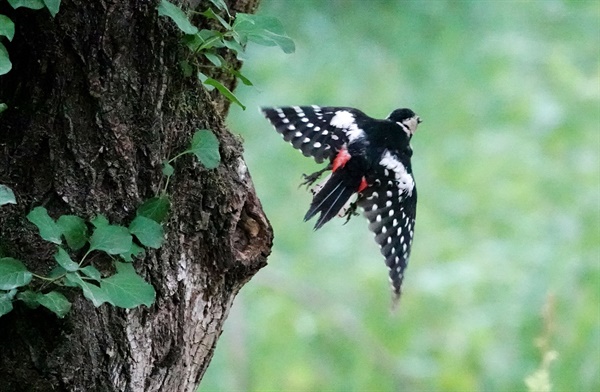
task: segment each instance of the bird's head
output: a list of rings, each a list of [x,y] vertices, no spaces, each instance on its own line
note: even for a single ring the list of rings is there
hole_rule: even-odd
[[[389,115],[387,119],[394,122],[398,123],[407,133],[410,138],[414,134],[416,130],[418,125],[422,122],[421,118],[417,115],[410,109],[406,108],[396,109]]]

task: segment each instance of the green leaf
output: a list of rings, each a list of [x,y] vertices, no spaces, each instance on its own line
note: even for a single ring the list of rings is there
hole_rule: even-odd
[[[174,171],[174,168],[167,160],[163,161],[163,166],[162,171],[163,175],[168,176],[166,177],[173,175]]]
[[[2,297],[0,297],[0,317],[10,312],[13,308],[12,301]]]
[[[6,258],[0,258],[0,290],[9,290],[26,285],[32,280],[32,274],[21,261],[13,258],[8,257]]]
[[[45,294],[41,294],[37,299],[40,304],[56,314],[59,318],[63,318],[67,314],[71,308],[71,304],[66,297],[62,294],[56,291],[52,291]]]
[[[87,266],[80,269],[80,271],[85,275],[90,278],[99,282],[100,282],[101,278],[101,273],[94,267],[90,265]]]
[[[130,249],[132,241],[132,237],[126,227],[115,225],[104,225],[96,228],[90,239],[90,251],[95,250],[100,250],[113,255],[127,252]]]
[[[10,41],[12,41],[15,32],[15,28],[14,24],[11,19],[4,15],[0,15],[0,36],[5,36]]]
[[[32,309],[36,309],[39,305],[39,300],[40,294],[36,292],[30,290],[26,290],[17,294],[16,299],[21,301],[25,303],[26,306]]]
[[[218,47],[224,47],[223,34],[217,31],[212,30],[202,29],[197,33],[193,35],[188,35],[184,36],[182,40],[185,45],[193,52],[200,52],[211,48]]]
[[[191,64],[186,60],[181,60],[179,63],[179,65],[182,71],[183,75],[187,78],[192,76],[193,72],[193,68]]]
[[[177,6],[165,0],[162,0],[157,8],[160,16],[166,16],[173,20],[179,29],[186,34],[196,34],[198,31],[197,27],[191,24],[185,13]]]
[[[82,218],[72,215],[63,215],[58,218],[57,223],[61,229],[64,236],[69,247],[74,250],[79,250],[87,243],[87,227],[84,220]]]
[[[13,298],[14,298],[17,291],[13,289],[7,292],[0,292],[0,317],[5,314],[9,313],[13,308],[12,301],[13,303]]]
[[[36,207],[27,215],[27,219],[36,226],[39,230],[40,236],[45,240],[56,244],[60,244],[61,240],[62,230],[48,214],[46,209],[43,207]]]
[[[224,0],[210,0],[210,2],[214,5],[220,10],[225,11],[229,16],[230,14],[228,8]]]
[[[57,279],[64,276],[67,272],[64,268],[59,265],[55,265],[53,269],[48,273],[47,277],[53,279]]]
[[[100,214],[99,215],[92,219],[91,221],[92,225],[93,225],[97,228],[102,227],[100,226],[105,226],[109,225],[109,221],[108,220],[104,215]]]
[[[8,52],[5,47],[1,42],[0,44],[0,75],[3,75],[9,72],[12,68],[12,64],[9,57]]]
[[[71,272],[66,275],[66,280],[71,283],[81,288],[85,297],[90,300],[91,300],[94,306],[98,307],[104,303],[109,301],[104,289],[93,284],[87,282],[83,280],[79,274],[75,272]]]
[[[57,252],[54,257],[58,264],[67,271],[71,272],[75,271],[79,269],[79,264],[72,261],[72,260],[66,251],[62,247],[57,247]]]
[[[145,246],[156,249],[161,248],[164,238],[164,232],[163,228],[160,224],[149,218],[142,216],[137,216],[131,223],[129,226],[130,233],[136,236],[139,241]]]
[[[214,12],[211,8],[209,8],[204,12],[200,14],[210,19],[214,19],[218,21],[225,29],[230,30],[232,29],[232,26],[220,16]]]
[[[224,61],[221,56],[211,52],[203,52],[203,55],[214,65],[218,67],[220,67],[222,66]]]
[[[238,71],[234,69],[230,69],[229,71],[235,76],[241,80],[245,85],[249,86],[253,86],[253,84],[251,81]]]
[[[282,24],[277,18],[263,15],[256,15],[241,13],[237,13],[235,22],[233,28],[238,34],[248,40],[264,46],[278,46],[286,53],[293,53],[295,50],[295,45],[292,39],[287,36]]]
[[[0,114],[8,108],[8,106],[4,103],[0,103]]]
[[[44,4],[42,0],[8,0],[9,4],[15,9],[22,7],[37,10],[44,8]]]
[[[190,150],[207,169],[212,169],[217,168],[220,162],[219,142],[213,132],[205,129],[201,130],[197,130],[193,136]]]
[[[61,0],[43,0],[44,3],[46,7],[49,11],[52,16],[53,17],[57,16],[56,15],[59,11]]]
[[[133,258],[143,257],[143,256],[145,252],[144,248],[143,248],[139,246],[134,242],[132,242],[132,245],[129,251],[118,255],[124,260],[128,262],[133,262]]]
[[[210,85],[216,88],[222,94],[228,99],[232,102],[238,104],[241,108],[245,110],[246,108],[236,96],[226,87],[216,80],[212,78],[207,78],[203,83],[207,85]]]
[[[135,271],[132,264],[120,263],[116,263],[117,270],[116,274],[108,278],[102,280],[101,286],[105,291],[110,303],[116,306],[124,308],[132,308],[143,304],[150,307],[154,302],[155,298],[155,291],[153,287],[142,279]]]
[[[2,184],[0,184],[0,206],[7,204],[16,204],[16,201],[14,193],[10,188]]]
[[[144,216],[153,220],[159,223],[163,222],[167,216],[170,208],[170,199],[166,196],[161,196],[159,197],[154,197],[145,201],[137,210],[137,215]]]
[[[208,76],[203,73],[199,71],[198,70],[197,75],[199,80],[204,84],[209,78]],[[214,90],[214,87],[210,85],[206,85],[207,90],[210,91]]]
[[[231,50],[235,51],[237,55],[237,58],[241,60],[244,59],[245,50],[241,44],[234,40],[223,40],[224,46]]]

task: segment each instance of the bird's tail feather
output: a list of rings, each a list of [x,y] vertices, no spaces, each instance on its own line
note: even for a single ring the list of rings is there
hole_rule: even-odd
[[[304,218],[306,222],[318,213],[321,213],[313,229],[317,230],[334,217],[344,206],[358,187],[358,183],[354,185],[354,181],[341,174],[337,172],[332,174],[324,185],[315,195],[309,209]]]

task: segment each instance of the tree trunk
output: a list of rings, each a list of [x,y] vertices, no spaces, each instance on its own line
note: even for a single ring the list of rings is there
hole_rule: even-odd
[[[14,189],[18,204],[0,207],[0,253],[23,260],[31,270],[47,273],[55,247],[41,240],[24,216],[35,206],[44,205],[52,217],[70,213],[88,219],[102,212],[112,222],[128,224],[140,203],[156,195],[164,184],[160,162],[186,149],[195,129],[211,129],[220,141],[221,165],[210,171],[187,155],[177,160],[169,186],[172,208],[165,226],[166,240],[161,249],[147,251],[144,259],[133,262],[136,269],[156,290],[156,303],[124,311],[106,304],[97,308],[77,290],[64,291],[74,306],[64,320],[41,308],[30,310],[16,302],[14,310],[0,318],[0,391],[194,391],[207,368],[233,300],[242,286],[264,265],[272,243],[272,231],[254,191],[253,185],[243,160],[241,141],[223,126],[229,103],[216,93],[208,93],[197,81],[184,77],[177,63],[187,51],[179,42],[181,34],[170,20],[157,15],[157,1],[62,0],[60,11],[53,20],[46,10],[12,9],[0,0],[0,14],[10,15],[18,31],[8,48],[14,70],[0,78],[0,100],[10,107],[0,117],[0,182]],[[232,11],[253,12],[258,0],[232,0],[229,5]],[[207,1],[197,7],[202,10],[211,4]],[[225,84],[233,87],[235,82],[229,78]]]

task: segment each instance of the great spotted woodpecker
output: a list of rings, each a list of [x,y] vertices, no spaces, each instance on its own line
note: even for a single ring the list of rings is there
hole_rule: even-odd
[[[362,208],[388,267],[395,302],[399,299],[405,270],[409,257],[414,233],[417,193],[410,160],[412,153],[410,141],[421,120],[411,109],[395,109],[385,120],[373,119],[357,109],[344,107],[292,106],[284,107],[262,108],[263,113],[285,140],[308,157],[313,157],[318,164],[328,159],[329,165],[321,170],[306,177],[305,184],[311,185],[326,171],[331,170],[331,174],[313,190],[314,198],[303,220],[307,221],[319,213],[314,229],[318,229],[336,215],[346,215],[347,219],[354,215],[357,206]],[[358,194],[355,200],[346,208],[354,194]]]

